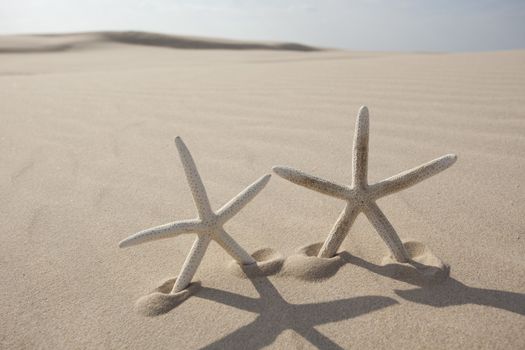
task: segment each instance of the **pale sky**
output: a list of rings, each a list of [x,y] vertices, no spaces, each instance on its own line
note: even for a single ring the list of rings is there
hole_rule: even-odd
[[[363,50],[446,51],[484,51],[525,48],[525,0],[290,0],[91,0],[0,0],[0,33],[46,33],[105,30],[135,30],[200,36],[278,41],[290,41],[319,46]]]

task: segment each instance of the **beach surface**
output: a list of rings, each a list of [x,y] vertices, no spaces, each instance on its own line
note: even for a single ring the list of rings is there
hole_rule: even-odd
[[[0,250],[0,349],[76,349],[83,348],[172,349],[221,348],[232,349],[289,348],[524,349],[525,341],[525,51],[442,54],[316,50],[307,46],[208,41],[189,38],[177,41],[128,33],[117,36],[87,34],[48,36],[13,36],[0,38],[0,207],[2,228]],[[362,104],[370,109],[369,182],[376,182],[450,152],[459,157],[450,169],[413,187],[377,201],[403,240],[421,242],[451,267],[450,278],[440,284],[423,284],[382,264],[388,249],[365,216],[361,213],[341,247],[340,265],[328,276],[314,281],[283,275],[245,279],[231,269],[232,258],[212,241],[194,280],[202,283],[193,295],[167,313],[152,317],[138,312],[136,302],[170,278],[176,277],[195,237],[191,234],[119,250],[118,242],[139,230],[197,215],[173,138],[181,136],[191,151],[207,189],[212,208],[217,209],[275,165],[290,166],[344,184],[350,183],[352,142],[355,117]],[[295,185],[274,174],[265,189],[225,226],[229,234],[250,253],[269,248],[288,258],[302,247],[324,241],[345,203]]]

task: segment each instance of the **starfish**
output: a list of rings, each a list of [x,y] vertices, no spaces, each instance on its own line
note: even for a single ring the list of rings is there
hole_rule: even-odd
[[[391,177],[373,185],[369,185],[367,180],[368,162],[369,114],[367,107],[363,105],[359,111],[356,122],[352,153],[352,180],[350,186],[340,184],[313,176],[292,168],[280,166],[273,167],[274,172],[280,176],[294,183],[333,197],[347,201],[346,205],[318,253],[318,257],[329,258],[335,255],[359,213],[363,212],[367,217],[390,250],[394,258],[400,262],[410,262],[410,257],[394,228],[375,202],[380,198],[410,187],[450,167],[457,159],[456,155],[450,154],[441,157]]]
[[[155,240],[173,237],[183,234],[196,233],[197,236],[172,289],[171,294],[181,291],[187,287],[193,278],[211,240],[215,241],[240,264],[247,265],[257,262],[223,229],[223,225],[234,216],[265,187],[272,175],[266,174],[245,189],[216,212],[212,211],[206,191],[190,152],[180,137],[176,137],[175,142],[198,213],[198,218],[194,219],[173,222],[141,231],[125,239],[119,243],[119,248],[127,247]]]

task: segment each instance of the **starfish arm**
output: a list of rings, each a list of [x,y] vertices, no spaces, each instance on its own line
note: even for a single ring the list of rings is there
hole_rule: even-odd
[[[274,166],[273,171],[279,176],[289,181],[310,189],[330,196],[342,199],[345,198],[344,194],[350,190],[346,187],[335,183],[303,172],[292,168],[281,166]]]
[[[230,219],[235,215],[253,199],[266,185],[271,178],[271,174],[266,174],[253,183],[231,200],[222,207],[217,213],[219,220],[223,223]]]
[[[175,143],[180,157],[195,204],[201,218],[209,217],[213,213],[211,209],[207,194],[194,161],[188,149],[180,137],[175,137]]]
[[[376,203],[370,201],[364,209],[365,214],[388,247],[397,261],[402,262],[409,262],[410,257],[398,235],[393,227]]]
[[[318,258],[330,258],[334,256],[337,252],[348,233],[351,226],[359,213],[359,209],[354,205],[348,203],[345,208],[341,213],[337,221],[334,225],[329,235],[325,241],[318,254]]]
[[[368,157],[369,127],[369,113],[366,106],[362,106],[358,114],[356,121],[355,129],[352,152],[352,187],[363,187],[367,185]]]
[[[194,242],[190,251],[184,262],[180,272],[177,278],[171,293],[175,293],[181,291],[187,287],[190,283],[193,278],[211,240],[210,235],[204,234],[198,236]]]
[[[185,220],[162,225],[141,231],[123,240],[119,243],[119,247],[122,248],[132,246],[151,241],[173,237],[183,234],[193,232],[199,229],[199,221],[195,220]]]
[[[370,189],[376,199],[402,190],[410,187],[445,170],[455,163],[457,156],[453,154],[449,154],[433,160],[424,164],[391,177],[371,186]]]
[[[246,252],[230,235],[221,228],[219,228],[214,232],[213,239],[233,258],[240,264],[245,265],[256,263],[255,259]]]

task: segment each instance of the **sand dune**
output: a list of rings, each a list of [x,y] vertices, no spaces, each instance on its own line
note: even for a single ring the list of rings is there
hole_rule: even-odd
[[[0,36],[0,53],[55,52],[90,48],[114,43],[163,47],[181,49],[208,49],[231,50],[265,50],[288,51],[319,51],[318,48],[295,43],[268,43],[204,38],[163,34],[134,31],[118,32],[101,32],[70,34],[63,34]]]
[[[111,41],[98,49],[0,54],[0,205],[1,219],[0,270],[0,349],[155,348],[251,348],[403,349],[438,348],[524,349],[525,345],[525,176],[525,51],[451,54],[371,53],[332,51],[167,50],[163,47],[121,44]],[[152,291],[160,294],[172,284],[195,237],[188,235],[121,250],[117,242],[142,229],[197,215],[173,141],[180,134],[191,149],[215,210],[275,165],[289,165],[340,183],[348,183],[351,172],[351,148],[355,116],[361,104],[370,108],[370,183],[380,180],[449,152],[459,155],[454,167],[416,186],[378,202],[403,240],[422,242],[452,267],[449,280],[432,286],[415,279],[411,269],[386,263],[387,249],[368,221],[359,215],[334,262],[328,260],[321,276],[315,274],[311,251],[327,234],[345,203],[299,187],[274,176],[262,193],[228,223],[227,230],[247,251],[276,264],[268,267],[283,274],[251,279],[231,267],[231,258],[215,244],[211,244],[196,275],[196,288],[187,299],[170,300],[171,307],[145,317],[153,305],[136,302]],[[56,46],[81,41],[75,35],[43,38]],[[27,45],[26,38],[10,37],[10,47]],[[306,267],[308,274],[314,281],[300,278]],[[424,250],[412,244],[415,256]]]

